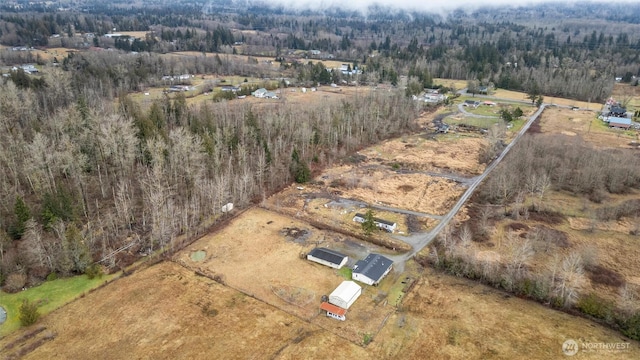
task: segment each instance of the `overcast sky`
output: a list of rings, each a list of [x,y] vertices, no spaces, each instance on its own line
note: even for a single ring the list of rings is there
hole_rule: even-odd
[[[473,9],[489,5],[499,6],[510,5],[529,5],[539,3],[545,3],[556,2],[560,3],[576,2],[572,0],[507,0],[378,0],[374,1],[360,0],[268,0],[268,3],[284,5],[290,8],[313,8],[311,9],[326,8],[332,6],[354,9],[364,10],[370,5],[375,3],[397,7],[409,10],[420,10],[438,12],[445,10],[450,10],[461,7]],[[621,2],[636,3],[640,0],[619,0],[613,1],[597,0],[591,2]]]

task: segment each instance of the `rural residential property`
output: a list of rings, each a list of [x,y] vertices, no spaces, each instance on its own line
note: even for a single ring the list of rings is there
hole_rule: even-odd
[[[397,228],[397,223],[378,218],[374,218],[374,222],[377,227],[388,232],[394,232]],[[357,213],[353,218],[353,222],[363,223],[366,221],[365,216],[365,214]]]
[[[393,265],[393,261],[382,255],[373,253],[368,255],[365,259],[357,261],[353,269],[352,276],[353,279],[368,285],[378,285],[383,278],[388,275],[391,270]]]

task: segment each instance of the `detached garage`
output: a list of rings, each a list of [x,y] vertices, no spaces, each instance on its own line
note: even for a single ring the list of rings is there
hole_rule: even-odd
[[[339,253],[326,248],[315,248],[307,254],[307,259],[321,264],[327,266],[337,269],[341,269],[348,261],[348,256]]]
[[[344,281],[329,295],[329,303],[340,307],[344,309],[348,309],[357,299],[361,294],[362,289],[359,285],[352,281]]]

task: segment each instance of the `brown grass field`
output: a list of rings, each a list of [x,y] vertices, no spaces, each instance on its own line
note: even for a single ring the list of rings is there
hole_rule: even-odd
[[[598,147],[617,147],[628,148],[632,147],[631,141],[639,141],[638,131],[625,131],[608,128],[604,122],[596,118],[596,113],[592,111],[576,111],[564,108],[547,108],[540,118],[540,127],[542,132],[546,134],[562,134],[568,136],[579,136],[587,142]]]
[[[103,358],[186,359],[220,357],[231,359],[263,358],[276,359],[376,358],[435,359],[541,359],[562,358],[561,346],[564,341],[630,343],[628,350],[615,353],[581,351],[577,358],[594,359],[608,358],[635,359],[640,355],[639,345],[624,338],[614,331],[528,301],[519,299],[471,281],[425,271],[398,311],[393,310],[381,329],[374,327],[373,340],[367,347],[361,346],[365,333],[358,334],[354,343],[336,334],[349,333],[354,322],[361,322],[356,313],[363,307],[358,302],[367,302],[366,293],[356,302],[344,323],[320,315],[310,320],[298,317],[271,305],[209,279],[173,262],[164,262],[140,271],[93,292],[45,317],[37,325],[19,331],[0,340],[0,346],[5,357],[14,358],[23,353],[23,359],[64,358]]]
[[[480,257],[489,256],[496,261],[507,262],[514,245],[522,244],[525,237],[537,227],[543,226],[554,231],[567,241],[564,247],[533,240],[532,244],[535,253],[527,262],[526,266],[533,273],[546,273],[556,257],[561,259],[573,252],[594,254],[596,264],[600,267],[585,274],[585,282],[579,289],[580,294],[594,293],[616,304],[622,304],[621,290],[628,284],[628,289],[640,296],[640,264],[637,260],[640,256],[640,250],[637,246],[639,237],[629,234],[637,228],[637,218],[624,217],[619,220],[599,221],[595,219],[593,213],[600,208],[614,206],[628,200],[640,200],[640,191],[630,191],[624,194],[607,194],[607,199],[600,204],[594,203],[581,196],[576,196],[560,191],[549,191],[542,200],[535,203],[545,209],[562,214],[558,223],[547,223],[537,218],[521,219],[500,218],[492,226],[493,231],[487,242],[472,243],[468,250]],[[637,131],[610,130],[601,120],[597,119],[595,111],[576,111],[568,109],[549,107],[543,113],[539,123],[540,136],[562,135],[569,138],[574,137],[583,139],[586,143],[597,148],[634,148],[633,144],[639,140]],[[593,276],[609,271],[618,280],[607,283],[593,280]],[[510,234],[510,227],[522,229]],[[525,204],[530,205],[534,200],[528,199]],[[636,304],[635,309],[640,311],[640,304]]]
[[[485,165],[478,162],[481,150],[487,144],[487,140],[477,136],[439,136],[426,139],[420,136],[411,136],[398,139],[387,140],[358,152],[375,162],[398,163],[411,169],[441,173],[453,173],[469,177],[477,175],[484,171]]]
[[[602,104],[596,103],[591,103],[577,100],[561,98],[549,96],[544,96],[544,102],[548,104],[553,104],[567,106],[574,106],[591,110],[599,110],[602,106]],[[522,101],[530,102],[526,93],[507,90],[497,89],[493,95],[494,96],[500,98]]]
[[[382,358],[394,358],[399,355],[408,359],[563,359],[562,343],[570,338],[580,342],[612,342],[630,343],[628,352],[591,352],[581,351],[575,358],[586,359],[632,359],[640,356],[640,349],[637,342],[630,341],[614,331],[594,324],[587,320],[552,310],[539,304],[517,298],[469,280],[438,274],[427,268],[415,288],[405,297],[400,311],[393,315],[371,345],[366,349]]]

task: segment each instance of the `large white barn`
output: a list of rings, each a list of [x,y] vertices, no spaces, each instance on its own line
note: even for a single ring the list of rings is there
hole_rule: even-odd
[[[352,281],[343,281],[329,296],[329,303],[340,307],[344,309],[348,309],[357,299],[361,295],[362,289],[359,285]]]

